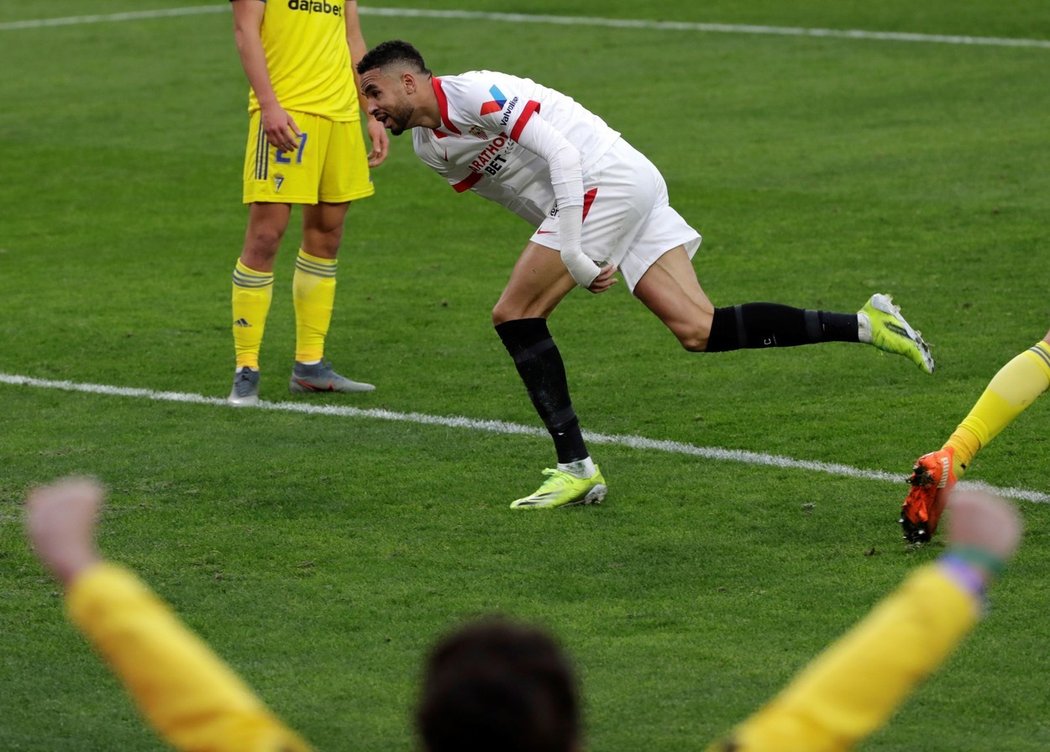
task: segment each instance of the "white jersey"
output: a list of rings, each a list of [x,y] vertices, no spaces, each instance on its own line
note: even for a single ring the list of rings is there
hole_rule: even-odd
[[[432,83],[440,109],[442,125],[437,129],[413,128],[413,146],[420,159],[444,177],[457,192],[471,190],[510,209],[534,226],[539,226],[555,205],[555,197],[546,160],[517,144],[517,138],[537,113],[579,151],[584,175],[618,141],[620,134],[595,115],[566,95],[527,79],[490,71],[472,71],[461,75],[433,78]]]

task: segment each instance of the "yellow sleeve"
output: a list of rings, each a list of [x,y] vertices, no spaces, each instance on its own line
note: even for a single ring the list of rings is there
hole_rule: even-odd
[[[914,572],[899,589],[885,599],[861,622],[807,666],[776,698],[733,731],[729,737],[709,747],[709,752],[732,750],[739,752],[834,752],[846,750],[881,726],[912,689],[940,665],[975,625],[981,610],[976,598],[952,579],[937,565],[929,565]]]
[[[88,638],[125,685],[151,724],[175,749],[216,752],[309,752],[309,746],[274,717],[237,675],[196,636],[132,573],[116,565],[104,563],[91,567],[75,579],[65,596],[70,619]]]

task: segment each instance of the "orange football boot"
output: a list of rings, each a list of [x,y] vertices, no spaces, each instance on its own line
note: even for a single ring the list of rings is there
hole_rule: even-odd
[[[937,525],[947,503],[950,492],[957,480],[953,469],[954,455],[954,447],[947,446],[939,450],[923,455],[918,459],[908,480],[912,487],[903,503],[899,522],[902,526],[904,538],[911,543],[928,542],[936,530]]]

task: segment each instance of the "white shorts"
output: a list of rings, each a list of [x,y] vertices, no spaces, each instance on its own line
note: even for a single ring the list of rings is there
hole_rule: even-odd
[[[682,245],[691,259],[702,242],[701,235],[684,220],[669,204],[666,183],[656,167],[642,154],[621,138],[583,177],[585,198],[582,232],[582,248],[585,254],[597,262],[617,265],[631,292],[649,268],[668,251]],[[530,240],[536,244],[560,250],[556,208],[553,216],[549,216],[538,228]]]

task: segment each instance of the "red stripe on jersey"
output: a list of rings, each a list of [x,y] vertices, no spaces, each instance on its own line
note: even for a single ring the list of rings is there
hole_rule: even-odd
[[[462,135],[459,129],[453,124],[449,118],[448,109],[448,101],[442,87],[441,80],[439,77],[432,77],[432,86],[438,101],[441,118],[446,130],[455,135]]]
[[[584,200],[582,212],[582,219],[585,220],[594,201],[599,188],[595,187],[586,192],[584,196]]]
[[[513,128],[510,135],[511,139],[517,141],[518,137],[533,114],[539,111],[540,107],[540,103],[534,100],[530,100],[524,107]]]
[[[468,190],[478,183],[482,177],[482,173],[472,172],[468,177],[452,185],[453,189],[459,194]]]

